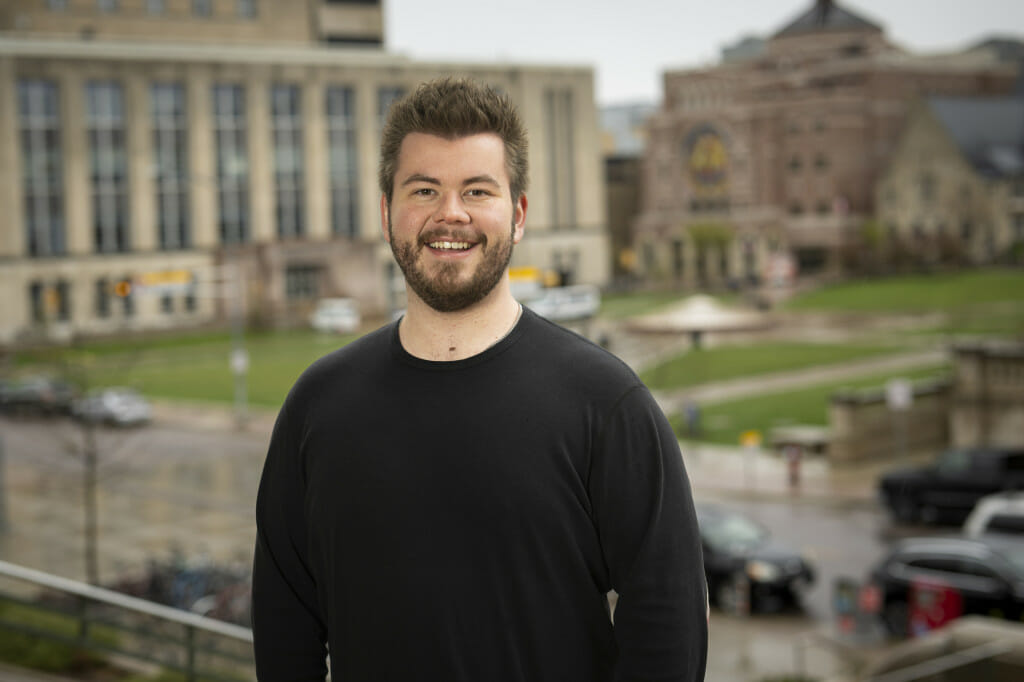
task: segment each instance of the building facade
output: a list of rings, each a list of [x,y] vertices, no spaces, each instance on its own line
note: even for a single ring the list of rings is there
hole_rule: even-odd
[[[423,63],[384,50],[382,13],[379,1],[313,2],[212,0],[15,2],[0,12],[0,215],[0,344],[220,322],[237,311],[267,326],[302,323],[319,296],[349,296],[358,300],[365,316],[383,315],[404,305],[402,279],[381,236],[376,176],[380,131],[389,104],[423,80],[442,75],[472,76],[502,89],[519,105],[532,142],[527,236],[514,253],[513,264],[560,270],[576,282],[603,285],[609,277],[603,174],[592,69],[578,67]]]
[[[1024,96],[988,98],[923,98],[912,109],[889,164],[878,182],[876,201],[878,221],[875,248],[864,254],[890,265],[1024,263]]]
[[[794,262],[801,274],[840,270],[844,251],[858,244],[866,221],[874,215],[875,186],[890,157],[915,96],[923,94],[971,95],[1007,93],[1014,87],[1017,68],[986,51],[928,57],[911,55],[889,42],[881,27],[831,1],[821,0],[769,38],[758,56],[731,55],[729,60],[711,68],[666,72],[662,108],[652,119],[645,158],[643,210],[633,226],[641,269],[650,280],[700,287],[759,280]]]

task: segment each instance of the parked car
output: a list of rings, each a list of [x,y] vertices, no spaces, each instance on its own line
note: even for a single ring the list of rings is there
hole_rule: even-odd
[[[896,520],[903,522],[923,521],[930,523],[935,522],[962,523],[978,501],[986,495],[1006,490],[1024,489],[1024,450],[999,448],[947,449],[932,465],[895,471],[882,475],[878,483],[880,497]]]
[[[596,286],[588,285],[576,285],[571,286],[542,289],[537,297],[524,299],[524,304],[538,314],[546,318],[556,322],[577,320],[589,318],[597,314],[600,308],[601,298],[600,290]]]
[[[705,571],[711,602],[724,611],[734,612],[738,609],[745,590],[749,588],[749,607],[751,611],[772,611],[797,603],[801,592],[814,583],[815,571],[810,561],[795,550],[773,541],[767,529],[741,514],[719,505],[703,503],[696,507],[701,536]]]
[[[72,413],[75,418],[87,422],[108,424],[118,426],[133,426],[148,423],[152,416],[151,404],[135,390],[130,388],[117,387],[94,390],[73,404]]]
[[[870,572],[870,584],[879,590],[884,625],[892,635],[903,636],[911,632],[914,607],[912,603],[912,585],[930,586],[933,591],[940,589],[952,594],[955,604],[942,604],[946,618],[972,614],[1019,620],[1024,614],[1024,542],[1019,538],[989,535],[976,538],[956,537],[924,537],[908,538],[896,544]]]
[[[361,323],[361,317],[356,303],[353,299],[345,298],[325,298],[318,301],[315,309],[311,316],[310,321],[312,328],[318,331],[325,332],[341,333],[345,334],[355,332]]]
[[[63,415],[69,412],[76,393],[75,387],[66,381],[43,375],[34,375],[6,382],[0,391],[0,404],[5,412],[22,415],[33,415],[48,416]]]
[[[971,537],[994,533],[1018,535],[1024,538],[1024,491],[1010,491],[986,496],[980,499],[964,522],[963,531],[966,536]]]

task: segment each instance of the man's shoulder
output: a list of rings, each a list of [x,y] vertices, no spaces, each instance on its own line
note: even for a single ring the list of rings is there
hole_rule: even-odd
[[[348,381],[357,380],[360,374],[365,373],[368,368],[383,366],[381,362],[390,353],[391,338],[393,327],[393,322],[352,341],[345,345],[320,357],[308,366],[295,383],[292,393],[316,392],[322,390],[325,384],[335,385],[339,379],[343,378]]]
[[[548,320],[535,313],[531,315],[533,332],[532,336],[537,346],[533,351],[533,356],[539,363],[548,363],[556,376],[564,376],[568,374],[575,377],[595,379],[601,382],[621,386],[631,386],[641,383],[634,370],[620,358],[598,344],[575,332]]]

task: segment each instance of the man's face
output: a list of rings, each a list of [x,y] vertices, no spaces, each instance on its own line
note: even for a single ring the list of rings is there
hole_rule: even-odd
[[[382,197],[382,220],[386,238],[412,292],[432,308],[443,313],[461,310],[482,301],[504,277],[514,246],[522,238],[526,207],[526,196],[511,200],[503,141],[493,133],[477,134],[452,140],[421,133],[412,133],[405,137],[401,145],[390,206]]]

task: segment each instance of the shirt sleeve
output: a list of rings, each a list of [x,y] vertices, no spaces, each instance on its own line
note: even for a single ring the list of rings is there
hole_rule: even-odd
[[[614,614],[614,627],[619,653],[615,679],[619,682],[659,681],[692,682],[704,679],[708,642],[707,595],[699,531],[690,487],[676,437],[662,412],[645,386],[636,386],[622,397],[608,418],[594,447],[589,485],[595,520],[612,584],[618,596]]]
[[[261,682],[322,682],[326,679],[327,629],[318,606],[316,583],[307,559],[307,533],[304,510],[305,488],[300,447],[300,435],[290,422],[285,404],[276,422],[263,470],[256,503],[257,536],[254,555],[252,586],[252,619],[257,680]]]

